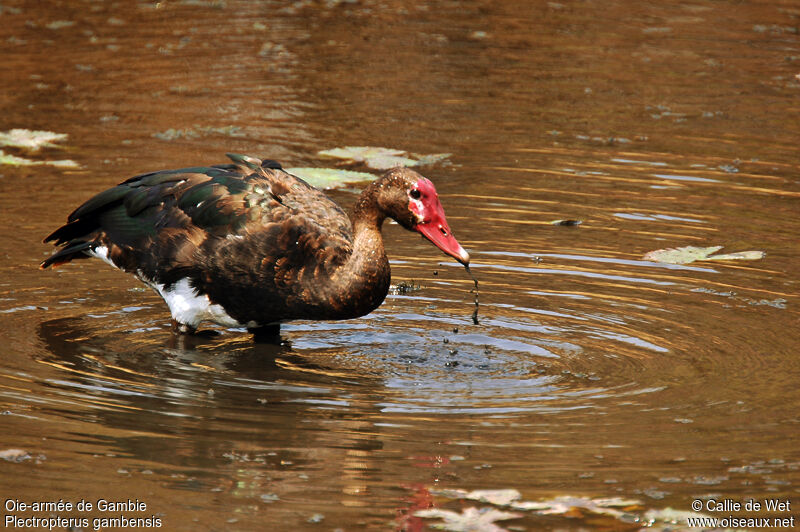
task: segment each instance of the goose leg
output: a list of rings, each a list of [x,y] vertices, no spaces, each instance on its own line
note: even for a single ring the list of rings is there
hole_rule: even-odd
[[[196,328],[190,326],[179,322],[173,318],[171,321],[171,328],[174,334],[181,334],[194,335],[196,332]]]
[[[255,328],[249,328],[248,331],[254,335],[254,341],[258,342],[273,343],[280,340],[280,323],[276,324],[271,324]]]

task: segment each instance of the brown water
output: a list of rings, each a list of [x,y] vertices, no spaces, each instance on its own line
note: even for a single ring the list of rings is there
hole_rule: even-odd
[[[800,360],[798,356],[800,193],[797,144],[800,132],[800,7],[793,1],[720,2],[699,0],[648,6],[636,1],[472,1],[246,2],[239,0],[167,2],[11,1],[0,3],[0,131],[16,127],[68,133],[67,148],[22,155],[37,159],[74,159],[81,169],[0,166],[0,329],[4,335],[0,366],[0,449],[23,449],[32,459],[0,462],[0,496],[24,501],[141,500],[146,511],[54,513],[68,517],[158,517],[165,530],[419,530],[441,521],[411,515],[420,508],[488,508],[488,503],[452,500],[435,490],[516,489],[527,502],[560,496],[636,498],[631,515],[669,508],[689,512],[693,499],[781,499],[800,504]],[[395,282],[416,282],[423,289],[390,296],[378,310],[363,319],[340,322],[297,322],[284,327],[281,345],[254,344],[247,334],[229,330],[213,340],[178,341],[169,334],[167,309],[153,293],[96,260],[41,273],[36,267],[50,249],[40,241],[87,197],[138,172],[224,162],[225,151],[279,159],[287,166],[322,165],[315,152],[342,145],[377,145],[424,153],[451,152],[450,162],[422,170],[436,182],[452,228],[469,253],[481,290],[479,325],[473,324],[473,283],[462,267],[394,224],[384,229]],[[627,529],[647,523],[578,513],[547,515],[525,510],[521,518],[495,523],[514,530]],[[765,250],[764,260],[663,265],[641,259],[648,250],[687,245],[724,246],[724,251]],[[707,514],[790,517],[798,512],[761,510]],[[332,191],[334,199],[351,206],[354,190]],[[563,219],[582,220],[579,226],[552,225]],[[8,510],[4,515],[48,515]]]

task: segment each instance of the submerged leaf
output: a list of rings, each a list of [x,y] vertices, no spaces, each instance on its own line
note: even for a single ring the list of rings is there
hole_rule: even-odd
[[[286,171],[301,178],[310,184],[318,188],[325,189],[340,187],[348,183],[371,181],[375,180],[377,176],[369,173],[325,168],[287,168]]]
[[[68,136],[67,134],[56,133],[48,131],[37,131],[17,128],[4,132],[0,132],[0,146],[20,148],[32,151],[37,151],[44,147],[58,147],[54,143],[66,140]]]
[[[486,508],[479,510],[472,507],[463,510],[461,514],[448,510],[434,509],[420,510],[413,513],[417,517],[443,519],[442,523],[430,524],[435,528],[456,532],[503,532],[507,531],[493,523],[497,521],[519,518],[523,515],[518,513],[500,511],[493,508]]]

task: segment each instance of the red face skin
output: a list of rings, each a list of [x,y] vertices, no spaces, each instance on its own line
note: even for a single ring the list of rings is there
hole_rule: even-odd
[[[426,178],[422,178],[414,185],[409,194],[409,208],[416,216],[418,221],[415,229],[441,250],[466,266],[469,266],[469,255],[453,236],[447,223],[444,211],[433,183]]]

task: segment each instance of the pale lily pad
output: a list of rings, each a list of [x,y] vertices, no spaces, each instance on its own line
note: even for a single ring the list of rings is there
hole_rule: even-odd
[[[39,161],[34,160],[7,154],[0,150],[0,165],[23,166],[48,165],[63,168],[77,168],[80,166],[75,161],[69,160]]]
[[[297,176],[314,186],[321,189],[327,189],[339,187],[348,183],[365,182],[376,180],[377,176],[371,173],[325,168],[286,168],[286,172]]]
[[[447,510],[435,509],[419,510],[414,513],[415,517],[442,519],[442,523],[431,523],[432,528],[457,532],[506,532],[505,528],[493,524],[498,521],[520,518],[522,514],[497,510],[493,508],[485,508],[480,510],[471,507],[463,510],[461,514]]]
[[[44,147],[59,147],[54,143],[66,140],[68,136],[67,134],[56,133],[48,131],[39,131],[16,128],[5,132],[0,132],[0,146],[4,146],[24,149],[35,152]]]
[[[688,264],[696,261],[709,260],[757,260],[761,259],[766,255],[761,251],[748,251],[725,254],[713,255],[724,246],[699,247],[691,246],[684,246],[686,247],[661,249],[649,252],[642,258],[647,261],[671,264]]]
[[[431,154],[427,155],[411,154],[402,150],[388,148],[368,146],[345,146],[347,147],[320,151],[318,155],[324,158],[338,159],[352,163],[361,163],[370,168],[381,170],[386,170],[398,166],[404,166],[408,167],[432,164],[448,158],[451,154]]]

